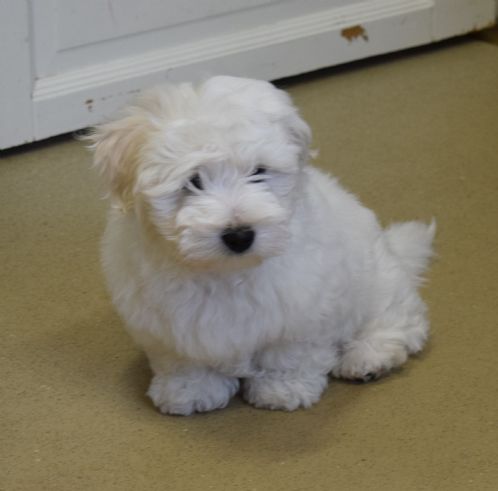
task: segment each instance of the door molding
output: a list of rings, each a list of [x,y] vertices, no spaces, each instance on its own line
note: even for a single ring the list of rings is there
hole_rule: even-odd
[[[222,35],[208,39],[171,48],[165,48],[136,56],[121,59],[108,63],[91,66],[70,72],[38,80],[35,86],[34,99],[38,101],[108,84],[113,84],[122,80],[145,77],[159,73],[174,76],[174,72],[189,66],[209,63],[235,54],[242,56],[253,51],[270,48],[297,41],[306,41],[324,34],[341,35],[347,39],[349,48],[357,51],[358,46],[351,42],[359,37],[368,42],[365,36],[355,35],[355,26],[369,25],[376,22],[420,12],[428,12],[432,9],[434,2],[430,0],[375,0],[338,8],[333,8],[308,15],[284,20],[274,24],[256,27],[232,34]],[[328,59],[340,62],[340,49]],[[365,54],[375,48],[368,50],[360,50]],[[274,67],[275,72],[279,71],[278,67]]]

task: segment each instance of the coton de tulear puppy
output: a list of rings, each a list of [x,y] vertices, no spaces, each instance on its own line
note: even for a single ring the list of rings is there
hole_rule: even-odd
[[[93,144],[96,162],[109,192],[111,207],[102,247],[103,264],[112,300],[135,341],[146,351],[154,375],[147,394],[163,413],[186,415],[225,407],[240,385],[245,399],[256,407],[291,410],[317,403],[327,384],[328,374],[348,379],[372,380],[403,364],[409,355],[421,350],[429,332],[425,306],[416,289],[430,257],[435,226],[416,222],[396,224],[383,231],[374,215],[331,178],[308,164],[310,129],[301,118],[286,93],[263,81],[222,76],[214,77],[197,86],[188,83],[157,88],[144,93],[119,119],[97,126],[89,137]]]

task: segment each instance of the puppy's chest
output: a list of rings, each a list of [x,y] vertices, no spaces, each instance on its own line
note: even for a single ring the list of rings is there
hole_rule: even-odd
[[[189,356],[199,358],[233,359],[242,358],[263,344],[280,337],[284,319],[276,297],[271,288],[242,281],[222,281],[198,279],[199,280],[186,282],[171,292],[166,302],[166,314],[169,318],[170,329],[176,344],[176,348]]]

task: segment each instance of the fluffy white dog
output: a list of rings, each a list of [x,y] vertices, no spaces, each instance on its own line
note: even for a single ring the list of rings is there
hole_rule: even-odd
[[[427,310],[417,291],[420,277],[428,263],[435,226],[414,222],[394,225],[383,231],[374,215],[330,177],[308,165],[310,129],[299,116],[288,95],[267,82],[222,76],[212,78],[197,87],[189,84],[161,87],[144,93],[119,119],[97,127],[89,138],[93,141],[96,167],[100,168],[112,202],[102,248],[103,264],[112,298],[132,337],[146,352],[154,375],[147,394],[162,412],[183,415],[225,407],[240,385],[245,399],[256,407],[289,410],[309,406],[318,401],[327,383],[328,374],[349,379],[371,380],[404,363],[409,355],[422,349],[428,333]]]

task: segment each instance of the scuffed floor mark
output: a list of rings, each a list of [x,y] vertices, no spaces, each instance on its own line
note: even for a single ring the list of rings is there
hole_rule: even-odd
[[[349,27],[341,30],[341,36],[348,40],[349,43],[361,37],[365,41],[369,40],[367,32],[362,25],[356,25],[355,26]]]
[[[85,101],[85,105],[86,105],[89,112],[92,112],[93,110],[93,99],[88,99]]]

